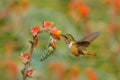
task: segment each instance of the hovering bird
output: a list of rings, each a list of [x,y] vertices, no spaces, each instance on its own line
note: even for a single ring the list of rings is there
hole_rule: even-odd
[[[78,57],[80,55],[96,55],[96,53],[94,52],[89,51],[86,49],[90,44],[91,42],[97,38],[100,34],[99,32],[94,32],[90,34],[89,34],[83,38],[83,39],[79,41],[75,41],[72,35],[70,34],[68,34],[62,35],[65,41],[68,46],[68,47],[73,54]]]

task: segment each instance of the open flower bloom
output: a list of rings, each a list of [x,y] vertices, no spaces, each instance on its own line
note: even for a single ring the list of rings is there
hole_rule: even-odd
[[[61,31],[60,30],[55,27],[57,26],[52,26],[54,27],[50,28],[50,33],[56,35],[60,35],[61,33]]]
[[[34,70],[35,69],[31,69],[27,71],[27,76],[31,76]]]
[[[31,31],[34,37],[36,35],[40,32],[40,26],[36,26],[32,28],[31,27]]]
[[[25,63],[29,62],[29,60],[30,54],[28,53],[24,53],[26,54],[21,54],[21,58],[24,64]]]
[[[53,22],[48,21],[44,21],[43,24],[44,28],[48,28],[48,27],[53,25]]]

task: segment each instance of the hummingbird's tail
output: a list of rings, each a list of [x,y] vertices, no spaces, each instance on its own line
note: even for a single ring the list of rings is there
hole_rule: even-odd
[[[91,55],[96,56],[96,53],[91,51],[83,50],[83,55]]]

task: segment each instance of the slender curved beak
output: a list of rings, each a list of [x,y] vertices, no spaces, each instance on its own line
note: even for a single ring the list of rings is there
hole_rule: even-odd
[[[61,34],[61,36],[66,36],[63,34]]]
[[[66,36],[62,34],[61,36],[64,37]]]

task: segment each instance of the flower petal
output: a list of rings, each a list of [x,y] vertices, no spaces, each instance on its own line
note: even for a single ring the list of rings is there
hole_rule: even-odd
[[[50,33],[57,35],[60,35],[61,33],[61,31],[60,30],[55,27],[57,26],[53,26],[50,30]]]
[[[53,37],[58,40],[59,42],[61,38],[59,37],[61,36],[56,35]]]
[[[29,60],[30,54],[28,53],[24,53],[26,54],[21,54],[21,58],[24,64],[25,63],[29,62]]]
[[[31,76],[34,70],[32,69],[31,69],[27,71],[27,76]]]
[[[40,30],[40,26],[36,26],[32,28],[31,31],[33,35],[34,36],[38,34]]]
[[[53,22],[48,21],[44,21],[43,24],[44,27],[47,28],[52,25],[53,25]]]

